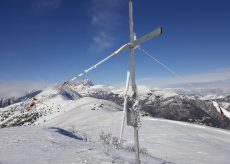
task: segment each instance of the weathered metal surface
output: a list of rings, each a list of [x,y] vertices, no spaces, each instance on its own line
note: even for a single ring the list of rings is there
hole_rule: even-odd
[[[124,45],[110,55],[101,61],[89,68],[84,71],[86,73],[90,71],[95,68],[97,68],[97,66],[98,66],[106,61],[111,58],[118,55],[119,54],[120,54],[125,51],[129,49],[129,44],[126,44]]]
[[[154,38],[162,34],[162,27],[160,27],[156,29],[149,33],[148,33],[143,36],[132,42],[131,42],[130,46],[133,47],[138,46],[136,45],[141,45],[141,44]]]
[[[120,143],[122,143],[123,134],[124,130],[125,121],[127,110],[127,105],[128,93],[130,78],[130,73],[131,72],[127,71],[126,87],[125,89],[124,98],[123,111],[123,115],[121,127],[120,138]]]
[[[132,111],[131,112],[131,116],[134,115],[134,117],[137,117],[134,112],[134,104],[137,99],[137,89],[135,79],[135,60],[134,51],[135,51],[133,46],[130,46],[130,53],[131,71],[131,77],[132,93],[132,100],[133,106],[131,107]],[[136,123],[135,121],[133,126],[134,128],[134,140],[136,164],[140,164],[139,146],[138,131],[138,127],[135,125]],[[129,0],[129,14],[130,32],[130,43],[132,44],[134,41],[134,37],[133,20],[133,7],[132,0]],[[128,110],[129,112],[131,111],[129,110]],[[134,120],[136,121],[136,119]]]

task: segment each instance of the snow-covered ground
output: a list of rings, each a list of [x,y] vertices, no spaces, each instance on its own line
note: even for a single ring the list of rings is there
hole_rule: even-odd
[[[102,123],[108,123],[104,125],[103,131],[112,132],[114,136],[117,135],[120,124],[115,123],[117,119],[112,115],[105,121],[90,122],[92,115],[87,119],[74,122],[67,120],[62,123],[59,122],[59,127],[54,127],[54,128],[37,126],[33,127],[26,127],[8,128],[0,129],[0,164],[14,164],[18,163],[29,164],[33,161],[34,164],[43,163],[53,163],[57,164],[66,163],[87,163],[91,164],[110,163],[134,163],[134,152],[131,152],[120,149],[115,149],[97,142],[94,142],[99,135],[99,132],[102,128]],[[230,135],[229,131],[184,123],[159,119],[145,118],[142,123],[144,124],[140,130],[140,143],[141,147],[145,147],[152,156],[142,155],[141,156],[142,163],[152,164],[153,163],[162,164],[166,161],[179,164],[195,164],[199,163],[206,164],[229,163],[230,143],[229,139]],[[81,127],[81,133],[87,133],[89,138],[94,141],[86,142],[81,140],[64,129],[60,128],[61,127],[68,127],[67,122],[78,131],[78,127]],[[125,128],[125,144],[133,142],[133,131],[131,127]],[[60,117],[56,120],[60,121]],[[71,117],[76,117],[73,114]]]
[[[116,149],[103,145],[98,142],[101,132],[110,133],[118,138],[120,130],[122,114],[121,107],[110,101],[87,97],[79,97],[75,100],[69,100],[56,89],[49,88],[36,96],[37,101],[36,110],[44,114],[34,124],[38,126],[10,128],[0,129],[0,164],[15,163],[41,163],[113,163],[134,163],[134,152],[124,151],[126,150]],[[159,163],[161,164],[169,162],[181,164],[195,164],[200,163],[205,164],[230,163],[229,159],[230,149],[230,131],[174,121],[159,119],[155,119],[151,117],[142,117],[142,126],[140,129],[140,146],[146,148],[151,156],[141,155],[142,163]],[[126,125],[124,135],[124,146],[133,144],[133,128]],[[93,142],[85,142],[70,133],[70,131],[76,131],[76,134],[87,134],[87,138]],[[15,104],[3,109],[5,110],[10,109],[15,110],[20,107],[31,102],[29,99],[28,101]],[[173,96],[175,93],[162,92],[154,91],[162,96]],[[101,88],[97,86],[92,89],[97,91]],[[52,109],[49,113],[47,109]],[[106,88],[109,90],[113,88]]]
[[[70,132],[60,128],[25,127],[18,127],[14,128],[8,128],[0,129],[0,163],[3,164],[64,164],[105,164],[116,163],[123,164],[134,163],[133,152],[128,150],[120,149],[116,149],[108,145],[96,142],[86,142],[76,135],[74,135]],[[142,157],[142,163],[146,164],[151,163],[163,163],[164,160],[159,159],[143,154]]]
[[[140,130],[140,143],[141,147],[145,147],[152,155],[161,159],[166,159],[175,163],[191,163],[195,164],[199,163],[206,164],[227,163],[229,162],[230,144],[230,131],[217,129],[208,127],[173,121],[144,117],[142,123],[143,125]],[[80,131],[83,131],[89,135],[92,139],[97,140],[101,131],[110,132],[115,136],[119,136],[120,125],[122,112],[117,111],[113,112],[109,111],[106,109],[92,110],[86,102],[86,99],[96,103],[97,99],[86,98],[74,109],[69,111],[63,115],[57,117],[46,121],[46,126],[56,126],[68,129],[72,127]],[[126,127],[124,137],[125,143],[132,143],[133,139],[133,131],[132,127]]]

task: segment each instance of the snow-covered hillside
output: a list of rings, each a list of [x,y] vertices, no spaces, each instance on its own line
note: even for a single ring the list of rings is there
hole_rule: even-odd
[[[40,120],[46,121],[46,117],[50,115],[54,116],[54,112],[57,115],[64,113],[70,109],[71,109],[70,104],[74,104],[76,100],[88,97],[104,100],[115,103],[121,107],[123,104],[123,100],[124,88],[117,88],[109,86],[99,85],[92,85],[91,81],[86,79],[76,84],[66,83],[53,87],[47,88],[39,94],[34,97],[35,101],[32,99],[26,100],[3,108],[0,112],[0,127],[5,127],[29,124],[33,123],[39,119]],[[226,117],[220,114],[213,105],[211,101],[196,99],[183,95],[179,95],[171,90],[167,89],[166,90],[154,89],[144,86],[138,86],[140,104],[141,104],[142,115],[148,115],[154,117],[163,118],[200,124],[228,129],[230,129],[230,120]],[[228,110],[230,102],[225,98],[216,100],[221,107]],[[32,108],[28,110],[28,106],[32,106]],[[129,96],[131,93],[129,89]]]
[[[29,90],[31,91],[27,91],[24,95],[19,97],[5,98],[0,98],[0,108],[3,107],[5,107],[18,102],[24,101],[31,98],[35,96],[41,92],[41,90],[33,91],[35,90]]]
[[[166,90],[170,90],[177,93],[177,94],[182,95],[189,96],[187,97],[194,98],[203,100],[218,99],[223,98],[229,95],[230,94],[228,89],[224,90],[219,88],[169,88]]]
[[[108,145],[105,145],[99,142],[87,142],[82,138],[70,132],[60,128],[54,127],[47,128],[37,127],[19,127],[15,128],[10,128],[0,129],[0,164],[44,164],[46,163],[51,164],[109,164],[113,163],[122,164],[134,164],[133,152],[125,149],[116,149]],[[152,157],[150,155],[142,154],[142,164],[157,163],[161,163],[165,162],[165,160]]]
[[[218,129],[184,123],[173,121],[158,119],[154,119],[150,117],[144,117],[142,121],[142,126],[140,130],[140,142],[141,146],[146,148],[150,153],[156,157],[178,163],[208,163],[223,163],[228,161],[228,155],[230,152],[230,140],[229,142],[230,132]],[[86,98],[79,101],[79,103],[74,110],[74,108],[63,115],[47,120],[44,124],[47,126],[56,126],[68,129],[74,128],[89,135],[92,139],[97,140],[101,131],[109,132],[113,134],[113,136],[119,136],[120,125],[122,113],[117,110],[112,111],[107,108],[92,110],[92,106],[85,102],[89,101],[94,104],[100,104],[97,99]],[[133,139],[133,131],[132,127],[126,127],[124,139],[126,144],[132,143]],[[218,158],[215,157],[215,154],[219,154]]]
[[[0,162],[3,164],[7,163],[14,164],[29,164],[32,160],[34,164],[43,163],[52,163],[56,164],[67,163],[86,163],[90,164],[111,163],[134,163],[134,153],[126,150],[113,148],[107,145],[103,145],[95,138],[98,138],[102,128],[105,132],[112,132],[113,136],[117,136],[120,125],[120,118],[114,115],[110,115],[106,120],[99,120],[92,122],[92,120],[95,120],[92,115],[87,118],[83,115],[83,119],[79,120],[73,118],[77,117],[80,118],[80,113],[73,115],[73,111],[69,111],[69,119],[73,121],[66,120],[63,122],[61,115],[50,122],[48,127],[28,127],[8,128],[0,129]],[[230,135],[229,131],[184,123],[159,119],[144,118],[140,132],[140,145],[148,150],[150,155],[141,154],[141,159],[142,163],[151,164],[176,163],[179,164],[195,164],[199,163],[206,164],[229,163],[230,143],[229,139]],[[129,144],[133,142],[133,129],[130,127],[126,127],[124,139],[125,144]],[[88,138],[91,138],[89,142],[82,141],[78,135],[74,136],[68,129],[69,126],[73,128],[74,127],[78,134],[86,133]],[[101,113],[94,114],[96,118],[100,118]],[[59,124],[58,127],[49,128],[53,124]]]
[[[134,153],[122,149],[115,149],[107,145],[102,145],[99,141],[99,136],[102,132],[109,133],[118,138],[119,134],[122,114],[121,107],[123,97],[122,90],[117,90],[112,87],[82,85],[74,86],[69,84],[64,87],[62,86],[51,87],[46,89],[32,99],[17,103],[1,109],[0,114],[0,123],[1,127],[28,125],[38,125],[32,126],[13,128],[6,128],[0,129],[0,163],[29,163],[33,160],[33,163],[112,163],[134,163]],[[148,150],[150,155],[141,155],[142,163],[181,163],[195,164],[199,163],[206,164],[229,163],[230,145],[230,131],[186,123],[155,118],[147,116],[142,118],[142,126],[140,130],[140,145]],[[210,104],[200,100],[196,100],[185,97],[181,97],[172,92],[156,90],[149,90],[144,87],[141,93],[141,101],[149,107],[156,104],[163,111],[165,106],[165,111],[176,108],[176,113],[179,111],[187,117],[198,116],[205,113],[199,113],[200,110]],[[133,145],[133,127],[125,127],[124,140],[124,146]],[[209,111],[211,117],[219,119],[219,114],[214,106],[209,106]],[[84,142],[78,139],[84,133],[91,142]],[[194,114],[185,111],[196,111]],[[76,132],[74,137],[71,132]],[[182,115],[180,113],[174,117]],[[224,98],[223,102],[227,103]]]

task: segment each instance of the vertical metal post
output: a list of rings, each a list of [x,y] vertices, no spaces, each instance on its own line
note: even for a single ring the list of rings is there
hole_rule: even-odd
[[[132,96],[133,101],[135,101],[137,98],[137,89],[135,79],[135,60],[134,51],[134,47],[131,46],[130,48],[130,52],[131,70],[131,82],[133,95]],[[137,125],[134,122],[134,140],[135,152],[136,164],[140,164],[139,148],[139,144],[138,129]],[[134,40],[134,36],[133,21],[133,5],[132,0],[129,0],[129,15],[130,33],[130,42],[131,44]]]
[[[125,120],[127,112],[127,101],[128,97],[127,94],[129,87],[130,77],[130,73],[128,70],[127,72],[126,87],[125,86],[124,98],[123,111],[123,115],[121,127],[120,138],[120,143],[122,144],[123,141],[122,140],[124,130]]]

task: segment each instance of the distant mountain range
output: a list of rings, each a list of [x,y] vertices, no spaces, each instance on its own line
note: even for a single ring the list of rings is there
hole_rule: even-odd
[[[33,98],[35,96],[41,92],[41,90],[36,90],[38,91],[29,91],[25,93],[25,95],[15,98],[16,97],[8,98],[0,98],[0,108],[2,108],[18,102],[25,101],[25,100]]]
[[[116,88],[111,86],[97,85],[93,85],[89,79],[73,84],[66,82],[62,84],[47,88],[42,91],[32,92],[18,99],[19,102],[12,104],[0,109],[0,128],[2,128],[0,134],[0,156],[1,162],[12,163],[32,163],[30,162],[39,163],[46,161],[53,163],[98,163],[102,162],[109,163],[135,163],[134,159],[133,144],[133,128],[125,126],[122,146],[117,146],[123,112],[123,102],[124,88]],[[142,152],[147,152],[147,154],[141,154],[141,163],[186,163],[188,162],[194,164],[200,163],[204,164],[227,163],[229,157],[230,143],[229,139],[230,131],[216,128],[230,129],[230,121],[228,117],[221,114],[218,107],[222,109],[226,109],[225,114],[229,111],[230,103],[230,96],[211,95],[215,99],[208,100],[206,94],[195,95],[187,95],[173,91],[172,89],[152,89],[145,86],[138,86],[141,113],[140,142]],[[4,128],[6,127],[16,127],[14,128]],[[128,94],[131,95],[130,89]],[[130,107],[130,99],[128,104]]]
[[[16,99],[1,99],[1,107],[6,107],[1,109],[0,110],[0,126],[3,127],[33,124],[42,119],[42,118],[62,110],[67,105],[73,101],[86,97],[91,97],[102,100],[106,100],[115,103],[121,107],[122,110],[124,89],[123,87],[118,89],[114,87],[101,85],[94,85],[89,79],[85,79],[74,84],[66,83],[55,87],[47,88],[42,91],[35,91]],[[138,88],[141,111],[141,115],[154,117],[200,124],[219,128],[230,129],[230,118],[220,114],[218,110],[213,106],[212,101],[216,101],[220,106],[230,112],[230,96],[212,95],[211,99],[207,99],[207,94],[194,95],[187,95],[180,93],[183,91],[178,92],[171,89],[162,90],[158,89],[152,89],[145,86],[139,86]],[[29,110],[28,107],[33,101],[36,105]],[[34,97],[36,101],[32,100]]]

